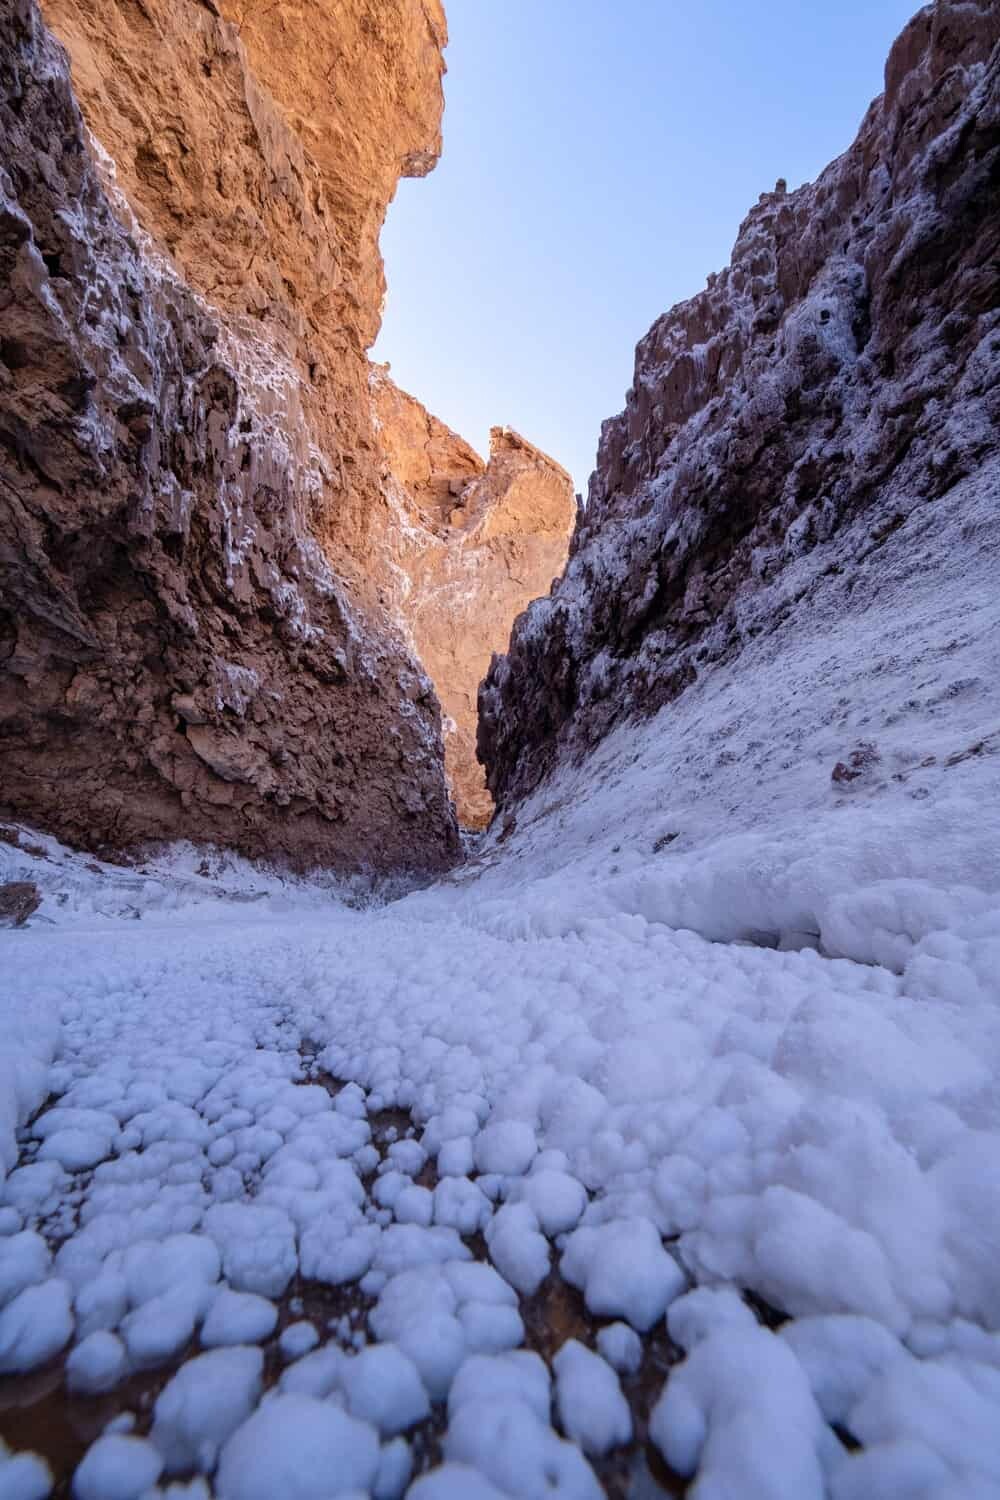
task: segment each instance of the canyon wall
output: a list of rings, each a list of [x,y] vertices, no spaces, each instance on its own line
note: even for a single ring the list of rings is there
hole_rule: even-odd
[[[728,664],[728,681],[738,688],[741,655],[773,639],[772,675],[787,671],[797,634],[824,621],[838,626],[949,562],[934,547],[959,543],[967,560],[967,619],[943,608],[926,621],[926,651],[957,651],[995,586],[998,455],[1000,443],[1000,52],[996,0],[941,0],[919,12],[894,44],[885,72],[885,93],[871,105],[854,143],[813,185],[764,193],[741,227],[730,265],[699,294],[660,317],[637,347],[634,378],[623,413],[604,424],[586,509],[577,526],[565,575],[518,621],[507,656],[495,660],[480,695],[479,750],[499,805],[514,804],[558,767],[584,756],[618,724],[650,715]],[[887,715],[873,640],[868,682],[853,685],[860,718]],[[796,735],[795,716],[771,729],[770,753],[784,765]],[[843,786],[866,769],[849,758],[841,767]],[[972,688],[954,683],[953,700]]]
[[[466,443],[375,367],[371,378],[380,439],[387,460],[389,497],[398,508],[398,525],[389,533],[386,560],[395,584],[394,610],[409,628],[417,654],[436,685],[444,714],[445,762],[460,821],[469,828],[486,827],[494,805],[475,755],[478,687],[498,646],[506,645],[514,617],[547,590],[564,565],[576,507],[571,478],[556,462],[510,428],[493,427],[488,464]]]
[[[418,1],[341,7],[325,43],[345,180],[308,153],[248,69],[248,47],[268,54],[268,40],[229,22],[212,4],[53,5],[51,15],[70,44],[89,118],[115,156],[121,194],[90,152],[63,55],[30,0],[2,0],[2,341],[0,356],[0,801],[9,811],[90,848],[119,848],[158,837],[213,840],[245,852],[346,868],[439,869],[454,858],[459,842],[442,770],[439,709],[430,683],[372,589],[364,568],[382,499],[364,350],[376,327],[382,284],[375,236],[399,171],[425,171],[438,148],[441,12]],[[362,53],[372,63],[361,86],[353,83]]]

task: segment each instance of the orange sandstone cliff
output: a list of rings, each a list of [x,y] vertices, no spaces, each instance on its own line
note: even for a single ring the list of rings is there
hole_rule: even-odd
[[[493,427],[488,465],[468,444],[392,383],[382,368],[373,367],[372,382],[381,440],[389,468],[390,495],[400,511],[389,554],[394,564],[394,608],[408,626],[417,653],[437,686],[444,716],[446,767],[461,822],[472,829],[487,826],[494,805],[475,754],[478,689],[495,651],[506,648],[513,620],[534,599],[546,593],[565,563],[576,508],[571,478],[558,464],[510,428]]]

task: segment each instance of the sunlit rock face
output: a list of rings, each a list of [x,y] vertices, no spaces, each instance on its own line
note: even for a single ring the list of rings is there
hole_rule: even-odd
[[[45,14],[69,50],[69,60],[30,0],[1,0],[2,242],[0,385],[0,800],[9,810],[78,844],[119,849],[160,837],[211,840],[254,854],[346,868],[438,870],[454,859],[459,839],[443,773],[440,716],[432,685],[377,594],[389,512],[372,414],[366,349],[377,330],[383,282],[376,235],[400,173],[424,173],[438,155],[444,18],[434,2],[257,7],[258,20],[190,0],[135,5],[55,0]]]
[[[942,2],[918,12],[895,43],[886,65],[884,94],[871,105],[853,145],[810,186],[764,193],[741,227],[730,264],[698,295],[659,318],[639,344],[625,411],[604,424],[587,506],[573,536],[569,565],[551,594],[517,622],[508,654],[494,663],[482,691],[479,746],[497,802],[512,804],[561,764],[599,743],[616,723],[654,712],[724,665],[737,685],[742,652],[772,653],[774,673],[788,672],[795,634],[859,623],[871,606],[937,566],[961,536],[970,606],[996,594],[1000,325],[996,273],[1000,193],[1000,66],[996,4]],[[919,650],[945,653],[973,626],[942,600]],[[854,682],[852,703],[871,705],[872,722],[896,709],[880,699],[877,637],[871,636],[869,682]],[[774,726],[760,754],[780,761],[797,735],[794,721]],[[818,680],[809,690],[836,693]]]
[[[385,510],[380,487],[381,457],[373,429],[366,352],[378,334],[385,283],[377,239],[400,176],[425,176],[440,156],[445,19],[438,0],[284,0],[259,5],[238,0],[143,0],[45,0],[44,17],[69,52],[73,83],[86,124],[112,161],[115,179],[139,223],[193,291],[210,303],[225,328],[227,355],[256,396],[295,463],[315,470],[308,517],[315,535],[358,599],[377,602]]]
[[[506,647],[513,622],[532,600],[545,593],[564,565],[576,506],[570,476],[553,460],[510,428],[492,428],[489,463],[376,367],[372,381],[380,438],[388,466],[387,490],[396,512],[388,556],[394,567],[393,609],[407,625],[417,652],[436,687],[444,715],[446,766],[461,823],[472,829],[486,826],[494,806],[475,752],[478,688],[495,651]]]

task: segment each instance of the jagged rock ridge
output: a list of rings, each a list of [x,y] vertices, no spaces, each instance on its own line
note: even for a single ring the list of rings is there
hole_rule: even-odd
[[[884,94],[870,107],[854,145],[811,185],[764,194],[741,227],[730,265],[702,293],[663,316],[640,343],[625,411],[603,426],[596,470],[563,578],[517,623],[508,656],[495,660],[480,696],[479,752],[500,805],[522,797],[566,757],[586,751],[626,717],[651,714],[720,662],[736,663],[747,642],[808,616],[822,593],[824,610],[852,614],[852,583],[877,552],[864,587],[870,591],[933,564],[921,532],[929,508],[968,478],[996,472],[1000,410],[1000,315],[996,266],[1000,233],[1000,51],[995,0],[941,0],[919,12],[900,35],[887,62]]]
[[[398,509],[398,525],[389,532],[393,610],[407,623],[418,655],[436,685],[445,717],[445,761],[460,821],[468,827],[486,827],[494,808],[475,754],[478,688],[497,646],[507,641],[513,618],[548,589],[565,562],[576,507],[571,478],[558,464],[510,428],[493,427],[488,464],[466,443],[375,367],[372,380],[380,436],[388,464],[388,494]]]

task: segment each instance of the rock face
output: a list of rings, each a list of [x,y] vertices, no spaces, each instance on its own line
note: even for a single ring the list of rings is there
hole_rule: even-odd
[[[437,154],[443,17],[433,0],[258,7],[258,20],[223,15],[213,3],[53,3],[49,15],[69,43],[89,122],[117,157],[119,180],[144,228],[93,163],[64,58],[30,0],[0,0],[0,792],[5,808],[74,842],[116,848],[155,838],[213,839],[247,853],[351,867],[440,869],[455,857],[458,836],[442,773],[439,711],[431,685],[365,581],[365,563],[387,522],[364,351],[376,328],[382,281],[376,233],[400,171],[424,172]],[[305,145],[282,113],[282,80],[293,78],[296,106],[330,133]],[[253,78],[251,56],[278,102]],[[292,36],[301,72],[287,66]]]
[[[44,16],[70,54],[73,82],[86,123],[114,164],[116,180],[143,230],[166,252],[186,283],[216,308],[224,324],[225,353],[266,410],[292,462],[313,476],[308,505],[311,528],[357,599],[376,602],[387,505],[380,498],[381,457],[372,424],[366,351],[377,335],[385,283],[377,236],[400,175],[426,175],[440,156],[445,17],[437,0],[298,0],[141,0],[43,0]]]
[[[377,366],[371,379],[381,440],[389,470],[388,491],[398,510],[398,524],[390,531],[394,611],[407,623],[416,651],[436,686],[445,717],[445,754],[447,771],[461,822],[472,829],[486,827],[494,805],[475,755],[478,688],[498,644],[506,642],[515,617],[548,588],[565,563],[575,507],[571,477],[555,462],[510,428],[493,427],[488,465],[471,447],[390,380]]]
[[[926,520],[945,496],[983,496],[1000,450],[1000,298],[996,270],[1000,238],[1000,54],[996,0],[942,0],[915,16],[891,50],[883,95],[870,107],[855,143],[810,186],[764,194],[741,227],[730,265],[700,294],[659,319],[640,343],[625,412],[604,424],[588,505],[572,540],[570,563],[548,599],[535,603],[514,629],[509,655],[495,660],[480,695],[479,750],[499,804],[515,802],[558,764],[598,743],[616,723],[660,709],[720,662],[737,666],[747,643],[812,617],[816,599],[843,620],[857,607],[851,588],[864,564],[865,589],[885,588],[935,565],[926,547]]]

